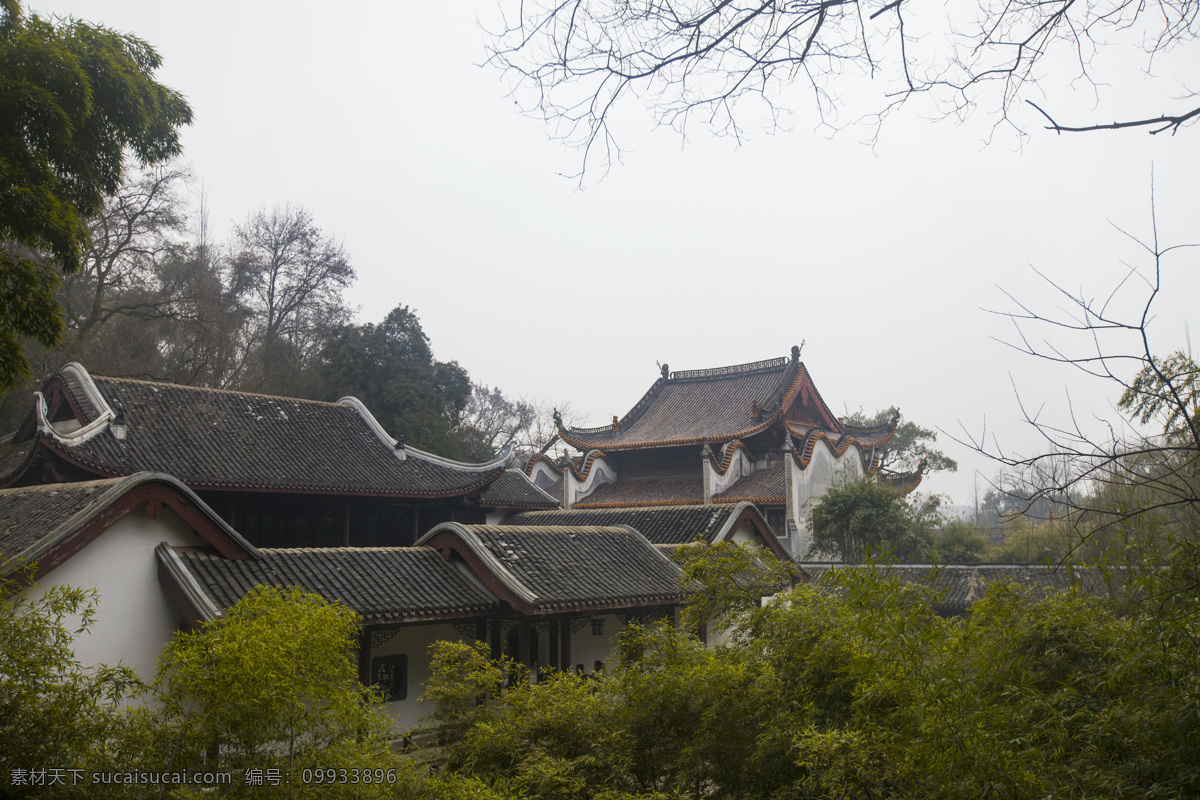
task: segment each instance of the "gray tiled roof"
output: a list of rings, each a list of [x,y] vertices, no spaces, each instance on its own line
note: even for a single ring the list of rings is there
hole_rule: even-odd
[[[81,482],[40,485],[0,490],[0,562],[3,566],[3,573],[32,564],[86,526],[99,519],[107,526],[116,520],[111,507],[133,490],[148,485],[163,487],[180,496],[185,505],[200,512],[238,549],[252,555],[258,551],[223,521],[198,497],[176,478],[165,474],[144,472],[124,477]]]
[[[886,574],[897,575],[903,580],[932,589],[935,610],[943,614],[962,614],[967,612],[973,604],[984,596],[988,585],[1002,581],[1012,582],[1043,592],[1059,591],[1070,586],[1074,580],[1081,579],[1085,590],[1101,594],[1104,588],[1096,578],[1085,570],[1073,572],[1064,567],[1051,567],[1036,565],[997,565],[993,564],[929,566],[917,565],[877,565],[873,566],[808,563],[802,565],[815,581],[827,583],[834,571],[875,569]]]
[[[0,482],[5,482],[14,477],[25,468],[27,463],[35,448],[36,440],[16,441],[14,436],[10,436],[0,441]]]
[[[602,485],[591,494],[576,503],[578,507],[632,506],[699,504],[704,500],[703,477],[697,464],[697,472],[689,474],[627,477],[621,476],[616,482]]]
[[[680,597],[679,568],[640,534],[628,527],[506,526],[465,525],[444,523],[423,536],[422,542],[446,532],[452,533],[491,566],[497,578],[541,612],[565,611],[574,606],[634,607],[678,602]]]
[[[766,420],[752,417],[752,402],[764,407],[780,394],[784,380],[789,374],[790,360],[783,358],[719,370],[674,373],[668,379],[659,379],[636,406],[621,421],[621,429],[617,432],[606,426],[603,430],[570,429],[563,435],[572,445],[581,448],[619,449],[660,443],[726,439],[745,434],[761,426]]]
[[[718,505],[697,505],[604,509],[581,509],[521,512],[505,518],[503,525],[568,526],[602,526],[627,525],[636,530],[653,544],[680,544],[697,540],[712,541],[730,522],[737,508],[734,504]]]
[[[108,490],[122,482],[121,478],[66,484],[57,484],[0,490],[0,555],[4,560],[21,556],[74,517],[98,502]]]
[[[501,508],[557,508],[560,502],[553,496],[536,486],[520,470],[508,469],[485,489],[481,497],[481,504],[486,507]]]
[[[765,469],[756,471],[744,477],[724,492],[714,496],[715,502],[734,502],[744,500],[755,502],[777,502],[781,503],[785,501],[785,484],[784,463],[776,462],[768,465]]]
[[[126,439],[120,442],[105,431],[73,446],[45,438],[46,444],[65,457],[103,475],[123,475],[141,471],[158,471],[176,475],[189,486],[203,488],[236,488],[344,492],[423,497],[463,494],[483,487],[503,473],[500,466],[483,471],[419,456],[412,448],[402,462],[353,406],[137,380],[93,377],[94,384],[110,407],[124,410],[128,428]],[[95,410],[71,373],[59,375],[80,407]]]
[[[260,560],[231,561],[208,549],[159,547],[158,559],[168,565],[181,566],[213,607],[225,611],[256,585],[296,586],[332,601],[338,601],[360,614],[366,624],[477,616],[496,612],[497,600],[443,560],[435,549],[424,547],[392,548],[306,548],[262,549]]]

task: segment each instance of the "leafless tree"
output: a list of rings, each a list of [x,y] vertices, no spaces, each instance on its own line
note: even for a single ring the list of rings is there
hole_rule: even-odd
[[[584,149],[584,170],[593,156],[607,164],[618,150],[610,125],[623,100],[637,98],[649,105],[658,121],[683,131],[693,119],[723,134],[742,135],[740,104],[749,99],[764,102],[771,126],[779,123],[785,89],[796,84],[808,90],[823,121],[837,112],[843,97],[869,80],[882,89],[880,104],[869,116],[877,120],[916,95],[929,95],[938,114],[962,117],[981,104],[1010,125],[1015,108],[1044,77],[1043,66],[1061,55],[1074,61],[1063,81],[1090,80],[1093,55],[1116,40],[1144,50],[1148,65],[1174,48],[1194,45],[1200,28],[1197,0],[1109,0],[971,0],[914,6],[911,0],[526,0],[502,4],[503,19],[491,35],[490,62],[513,76],[515,98],[525,111],[555,123],[558,135]],[[1131,127],[1174,132],[1200,115],[1196,90],[1171,100],[1177,109],[1106,124],[1063,125],[1037,105],[1048,129],[1061,132]]]
[[[1018,455],[981,436],[966,434],[957,440],[997,460],[1006,470],[1006,489],[1026,513],[1039,506],[1070,515],[1085,535],[1147,519],[1147,514],[1194,539],[1200,534],[1200,369],[1190,353],[1182,350],[1166,355],[1152,352],[1149,329],[1163,286],[1165,262],[1183,258],[1189,245],[1164,245],[1159,242],[1157,222],[1152,216],[1152,236],[1146,242],[1121,231],[1144,251],[1146,268],[1130,267],[1123,279],[1107,293],[1095,297],[1069,291],[1042,274],[1049,292],[1065,307],[1061,313],[1047,313],[1009,294],[1015,308],[999,313],[1013,322],[1016,338],[1008,344],[1028,356],[1069,367],[1106,382],[1118,397],[1121,416],[1105,420],[1099,436],[1093,420],[1079,419],[1072,409],[1065,422],[1055,423],[1027,405],[1018,394],[1024,418],[1042,440],[1038,455]],[[1137,303],[1122,302],[1140,294]]]
[[[531,418],[529,423],[514,440],[513,465],[523,468],[535,454],[544,453],[557,461],[570,456],[572,452],[558,436],[558,430],[553,418],[556,410],[567,426],[575,426],[585,422],[568,402],[556,403],[545,396],[540,397],[524,397],[521,402],[531,409]]]
[[[91,242],[85,254],[80,271],[65,277],[63,291],[67,333],[59,353],[74,358],[99,328],[121,317],[143,320],[159,319],[169,313],[169,300],[156,273],[156,266],[167,254],[181,247],[181,235],[187,220],[186,205],[180,194],[188,178],[187,172],[173,163],[131,175],[117,193],[108,199],[102,213],[89,222]]]
[[[238,299],[246,310],[242,342],[244,357],[239,384],[244,388],[260,390],[270,385],[273,391],[295,393],[298,387],[285,385],[287,376],[298,376],[333,330],[349,321],[351,314],[342,294],[356,276],[341,245],[323,233],[306,209],[285,206],[253,213],[235,232],[235,253],[228,262],[225,280],[229,297]]]
[[[535,421],[536,411],[532,405],[520,399],[514,400],[506,397],[498,387],[489,387],[483,384],[472,383],[470,397],[459,421],[458,432],[463,439],[466,450],[465,457],[471,460],[485,460],[494,457],[510,445],[516,447],[519,441],[527,437],[530,427]]]

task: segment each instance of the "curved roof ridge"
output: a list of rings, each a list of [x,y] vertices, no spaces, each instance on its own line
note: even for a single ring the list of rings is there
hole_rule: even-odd
[[[9,571],[13,564],[33,563],[52,548],[101,515],[116,501],[134,489],[148,483],[164,483],[179,493],[239,548],[256,560],[261,552],[233,528],[179,479],[166,473],[144,471],[123,477],[73,483],[62,483],[12,488],[0,491],[0,498],[44,492],[66,492],[97,489],[93,497],[83,506],[19,553],[7,554],[3,564],[4,571]]]
[[[669,380],[689,380],[743,374],[749,372],[771,370],[786,366],[790,361],[789,357],[784,356],[775,358],[720,367],[688,370],[672,371]]]
[[[415,546],[421,546],[441,532],[450,532],[457,536],[470,553],[506,588],[522,601],[533,607],[541,605],[541,598],[522,582],[484,543],[472,529],[474,527],[455,522],[443,522],[429,531],[415,542]]]
[[[557,416],[559,437],[577,449],[586,450],[599,446],[606,451],[649,447],[686,445],[706,440],[718,442],[755,435],[776,422],[807,372],[799,359],[800,347],[793,347],[790,356],[713,368],[670,372],[666,365],[662,366],[660,376],[632,409],[621,418],[608,425],[586,428],[566,427]]]
[[[538,453],[529,459],[525,468],[524,473],[527,477],[531,474],[533,469],[538,463],[543,462],[556,474],[560,476],[564,473],[564,468],[560,466],[549,456],[543,453]]]
[[[274,400],[285,400],[294,402],[330,406],[336,406],[342,404],[341,400],[335,402],[283,396],[264,393],[213,387],[198,386],[161,380],[95,375],[92,380],[98,380],[122,383],[132,383],[176,389],[260,398]]]
[[[462,462],[444,457],[406,445],[399,447],[401,441],[390,436],[362,401],[350,395],[340,398],[336,405],[351,408],[356,411],[380,441],[397,453],[397,457],[401,460],[409,456],[464,472],[488,472],[504,466],[512,451],[512,444],[507,445],[498,456],[487,462],[477,463]]]
[[[385,552],[416,551],[436,553],[432,548],[413,546],[340,546],[318,547],[281,547],[259,548],[259,552],[265,555],[280,553],[294,554],[299,553],[328,553],[343,554],[361,552]]]

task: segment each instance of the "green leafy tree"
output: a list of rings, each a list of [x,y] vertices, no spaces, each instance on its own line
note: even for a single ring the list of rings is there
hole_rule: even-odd
[[[141,686],[133,672],[125,667],[85,667],[75,657],[72,642],[89,628],[97,607],[95,592],[61,586],[40,592],[34,587],[20,587],[7,580],[0,582],[0,797],[24,797],[32,790],[27,786],[13,786],[15,770],[82,768],[90,751],[110,733],[118,721],[114,704]]]
[[[680,620],[687,630],[698,631],[703,626],[717,630],[725,629],[730,620],[738,618],[751,608],[759,606],[764,598],[775,594],[789,586],[795,577],[785,565],[765,550],[730,542],[710,544],[698,542],[675,549],[672,558],[681,566],[681,580],[687,591],[689,599]]]
[[[161,59],[149,45],[134,37],[76,20],[54,22],[23,14],[19,0],[0,1],[0,268],[5,276],[0,291],[0,390],[33,376],[20,339],[29,338],[48,348],[56,344],[64,331],[64,315],[57,296],[63,274],[78,272],[90,239],[86,220],[101,211],[104,199],[119,189],[129,152],[142,164],[160,163],[179,152],[178,128],[190,122],[192,112],[182,96],[153,80]]]
[[[123,758],[161,770],[214,768],[214,763],[237,774],[231,786],[219,789],[223,796],[369,796],[386,791],[387,783],[366,785],[318,785],[302,781],[304,768],[393,769],[386,747],[387,720],[379,711],[379,697],[359,683],[353,655],[358,643],[358,621],[353,611],[293,588],[259,587],[250,591],[222,618],[194,632],[178,634],[162,656],[153,695],[155,706],[136,712],[131,724],[131,743]],[[250,769],[279,769],[285,778],[279,786],[247,786],[241,777]],[[136,731],[153,731],[149,742]]]
[[[941,619],[931,609],[936,590],[904,583],[886,570],[860,568],[837,571],[828,586],[802,585],[764,605],[746,606],[723,644],[705,647],[681,628],[631,629],[625,650],[636,652],[596,681],[565,675],[534,685],[518,682],[503,690],[490,678],[487,702],[447,689],[468,718],[448,757],[459,778],[481,780],[491,792],[513,796],[600,798],[656,797],[725,798],[879,797],[948,800],[964,797],[1191,797],[1200,792],[1200,687],[1196,597],[1172,593],[1170,612],[1187,622],[1167,625],[1155,614],[1119,613],[1115,605],[1072,590],[1040,596],[1016,585],[992,583],[967,619]],[[1171,585],[1197,572],[1194,550],[1171,564]],[[476,660],[475,673],[496,675],[496,668],[468,645],[453,645]]]
[[[963,520],[950,520],[944,522],[936,533],[934,547],[938,563],[954,564],[977,563],[985,560],[988,548],[986,540],[976,532],[973,526]]]
[[[812,533],[812,550],[849,563],[861,561],[867,558],[882,558],[904,562],[927,562],[934,553],[934,529],[938,504],[937,498],[925,498],[912,503],[897,495],[892,488],[868,478],[831,487],[810,510],[809,522]]]
[[[321,353],[323,399],[332,400],[352,394],[365,403],[387,431],[407,443],[452,458],[464,458],[464,443],[457,431],[472,392],[468,373],[455,362],[436,361],[416,313],[406,306],[397,306],[380,324],[348,325],[339,329],[325,345]]]
[[[1147,357],[1147,363],[1138,373],[1122,394],[1117,407],[1132,412],[1143,425],[1155,420],[1160,423],[1166,436],[1175,441],[1190,441],[1194,444],[1200,444],[1200,367],[1188,354],[1178,351],[1162,359]]]
[[[884,474],[896,474],[916,471],[921,463],[925,463],[924,472],[946,471],[953,472],[957,471],[957,462],[947,456],[943,452],[932,447],[937,438],[936,432],[905,420],[898,425],[894,436],[877,454],[880,459],[880,472]],[[860,427],[873,427],[887,423],[899,410],[893,407],[881,410],[872,416],[860,410],[844,418],[843,422]]]

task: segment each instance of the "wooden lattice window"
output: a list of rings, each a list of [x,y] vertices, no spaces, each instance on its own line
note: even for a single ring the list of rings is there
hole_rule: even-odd
[[[401,701],[406,699],[408,678],[407,671],[407,655],[391,655],[372,658],[372,684],[379,688],[387,702]]]

